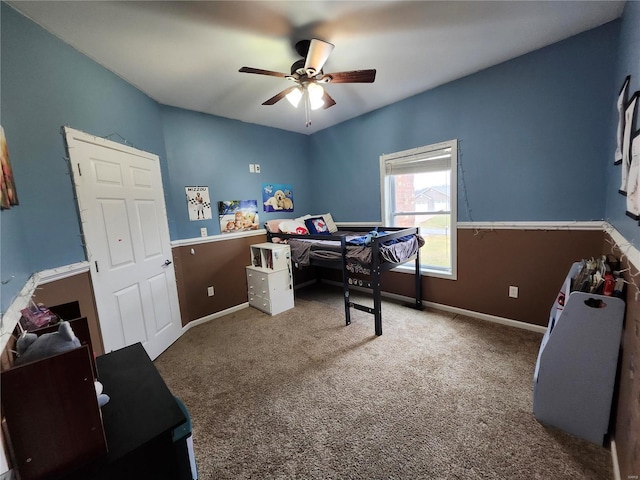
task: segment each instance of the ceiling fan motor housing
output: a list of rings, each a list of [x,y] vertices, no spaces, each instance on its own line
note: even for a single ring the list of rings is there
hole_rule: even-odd
[[[299,75],[306,74],[304,67],[305,65],[305,59],[300,59],[292,64],[291,69],[291,75],[297,74]]]

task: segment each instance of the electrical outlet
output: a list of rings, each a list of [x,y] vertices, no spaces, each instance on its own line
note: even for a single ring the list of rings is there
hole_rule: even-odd
[[[249,164],[249,171],[250,173],[254,173],[255,171],[255,165],[253,164]]]
[[[207,292],[209,297],[214,296],[214,288],[213,286],[209,286],[207,289]]]
[[[518,298],[518,287],[516,286],[509,286],[509,297],[512,298]]]
[[[206,227],[202,227],[200,230],[201,234],[201,237],[207,237],[208,233],[207,235],[207,229]]]
[[[261,168],[259,164],[255,164],[254,169],[255,167],[255,173],[261,173]]]

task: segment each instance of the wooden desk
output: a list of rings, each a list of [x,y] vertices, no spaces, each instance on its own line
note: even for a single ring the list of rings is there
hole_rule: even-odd
[[[173,430],[186,422],[186,417],[179,406],[141,344],[138,343],[96,358],[98,380],[104,385],[104,393],[110,396],[110,400],[102,409],[103,423],[108,449],[106,457],[66,478],[75,479],[94,479],[98,480],[115,479],[122,480],[135,479],[174,480],[179,478],[176,451],[172,437]]]

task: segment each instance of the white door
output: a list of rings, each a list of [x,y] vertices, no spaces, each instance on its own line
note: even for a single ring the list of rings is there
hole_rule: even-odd
[[[109,352],[138,342],[142,344],[153,360],[181,335],[181,324],[164,197],[159,160],[155,155],[65,127],[65,133],[94,291],[105,351]]]

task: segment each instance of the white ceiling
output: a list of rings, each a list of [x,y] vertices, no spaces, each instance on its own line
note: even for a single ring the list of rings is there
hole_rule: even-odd
[[[296,132],[309,134],[595,27],[619,17],[625,1],[301,1],[9,1],[10,5],[63,40],[163,104]],[[299,40],[317,38],[333,43],[335,47],[324,67],[326,73],[374,68],[378,70],[374,84],[329,84],[326,89],[338,104],[328,109],[311,112],[312,126],[305,127],[304,108],[295,109],[286,101],[263,107],[262,102],[291,85],[287,80],[268,76],[239,73],[238,69],[244,66],[289,73],[291,64],[299,58],[292,46]]]

